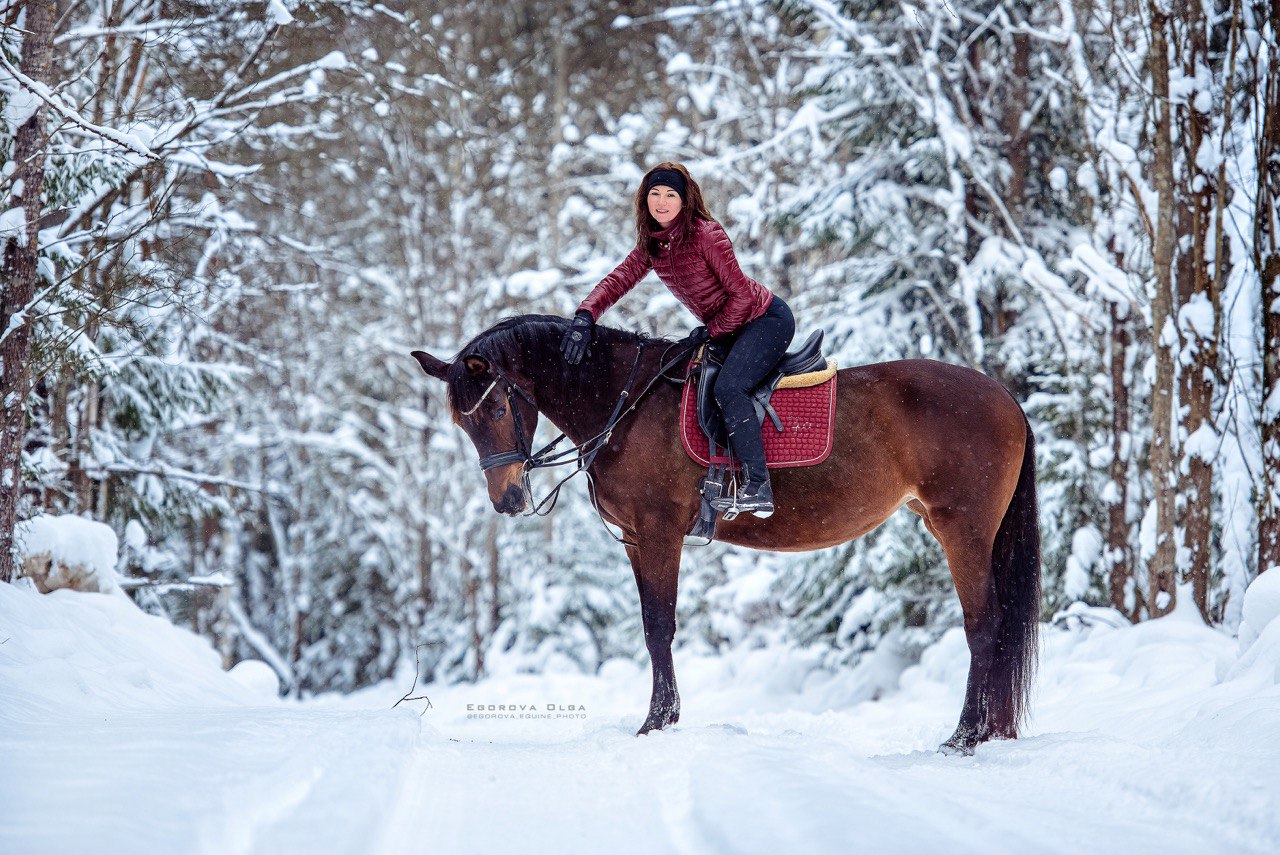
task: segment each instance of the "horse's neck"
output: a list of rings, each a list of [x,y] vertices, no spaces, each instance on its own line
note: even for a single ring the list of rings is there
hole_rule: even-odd
[[[597,435],[604,429],[623,390],[637,356],[638,344],[618,343],[612,345],[611,368],[607,375],[602,375],[590,396],[578,395],[565,390],[551,377],[534,377],[534,397],[540,411],[574,443],[580,443]],[[633,398],[648,379],[643,368],[636,373],[630,394]]]

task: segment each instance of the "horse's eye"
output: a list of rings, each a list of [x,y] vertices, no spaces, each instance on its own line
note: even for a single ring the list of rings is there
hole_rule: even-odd
[[[507,406],[501,406],[495,410],[492,417],[495,421],[499,420],[505,416],[507,412]]]

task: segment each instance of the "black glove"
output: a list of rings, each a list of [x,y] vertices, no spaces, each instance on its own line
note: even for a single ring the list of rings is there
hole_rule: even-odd
[[[691,330],[686,339],[692,346],[697,346],[709,341],[711,337],[708,329],[705,325],[701,325]]]
[[[583,310],[578,310],[568,332],[564,336],[561,343],[561,352],[567,363],[575,365],[581,362],[584,355],[588,352],[593,332],[594,320],[590,312]]]

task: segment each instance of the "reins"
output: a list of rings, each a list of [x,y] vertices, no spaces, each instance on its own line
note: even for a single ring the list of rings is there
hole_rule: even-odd
[[[577,464],[577,468],[559,481],[544,499],[523,515],[545,516],[553,510],[563,485],[582,471],[587,475],[590,500],[607,532],[619,542],[628,546],[636,545],[614,534],[604,519],[598,503],[594,479],[588,469],[601,449],[610,441],[613,431],[624,418],[632,413],[660,379],[673,380],[665,374],[699,345],[683,348],[676,357],[662,363],[659,369],[633,399],[631,393],[647,342],[640,340],[637,345],[637,354],[621,393],[603,429],[595,435],[569,448],[556,452],[552,451],[567,436],[563,432],[536,452],[532,452],[525,435],[523,422],[519,409],[511,399],[513,389],[530,404],[537,405],[526,392],[500,372],[471,410],[473,412],[495,387],[500,379],[505,382],[505,395],[512,414],[518,444],[515,449],[484,456],[479,461],[482,470],[515,463],[522,463],[521,480],[526,493],[532,499],[532,490],[529,474],[534,469]],[[672,342],[663,353],[664,360],[671,347],[677,347],[681,342]],[[632,403],[624,408],[630,398]]]

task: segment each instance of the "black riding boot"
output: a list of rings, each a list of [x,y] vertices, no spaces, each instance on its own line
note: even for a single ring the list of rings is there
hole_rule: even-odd
[[[762,466],[757,470],[743,467],[744,484],[738,488],[737,501],[738,509],[742,512],[750,512],[761,518],[770,516],[775,509],[770,480],[767,467]]]
[[[732,508],[741,513],[750,512],[761,518],[768,517],[775,509],[769,474],[766,464],[762,438],[759,432],[759,424],[754,421],[750,424],[741,428],[741,436],[736,431],[730,433],[730,441],[735,455],[741,463],[741,480],[735,494],[721,497],[711,502],[713,508],[724,511]]]
[[[757,516],[763,518],[770,516],[775,509],[772,490],[767,468],[762,466],[758,470],[744,465],[741,475],[743,479],[734,494],[725,495],[712,500],[711,504],[714,509],[721,511],[735,510],[740,513],[753,513]]]

